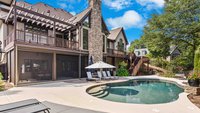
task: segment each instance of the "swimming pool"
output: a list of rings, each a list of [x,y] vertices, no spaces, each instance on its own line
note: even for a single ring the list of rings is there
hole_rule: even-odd
[[[138,79],[136,80],[130,80],[125,82],[115,83],[111,83],[103,85],[95,86],[87,89],[87,93],[98,98],[100,98],[106,100],[117,102],[127,103],[144,104],[158,104],[171,102],[177,100],[179,96],[179,94],[183,92],[185,90],[173,83],[156,79]]]

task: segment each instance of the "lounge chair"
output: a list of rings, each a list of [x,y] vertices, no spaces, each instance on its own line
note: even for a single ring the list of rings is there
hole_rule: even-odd
[[[40,113],[38,112],[50,113],[49,109],[51,109],[42,104],[37,104],[37,105],[25,107],[26,108],[19,109],[12,111],[7,112],[10,113]]]
[[[38,100],[34,99],[28,99],[30,100],[26,100],[12,103],[3,105],[0,106],[0,112],[2,112],[10,110],[19,108],[27,106],[39,104],[40,102]]]
[[[108,77],[105,71],[103,71],[102,74],[103,74],[103,78],[106,79],[111,79],[111,77]]]
[[[93,78],[91,72],[87,72],[87,80],[90,81],[96,81],[101,79],[98,78]]]
[[[47,107],[42,104],[42,103],[35,99],[28,99],[30,100],[26,100],[12,103],[3,105],[0,106],[0,112],[7,113],[30,113],[43,112],[41,111],[45,112],[47,111],[48,113],[50,108]]]
[[[109,78],[106,76],[107,77],[102,76],[102,74],[99,70],[97,73],[97,74],[100,79],[105,79],[103,80],[109,79],[111,78]]]
[[[110,71],[107,71],[108,78],[109,77],[112,79],[118,79],[118,77],[116,76],[111,76],[111,75]]]

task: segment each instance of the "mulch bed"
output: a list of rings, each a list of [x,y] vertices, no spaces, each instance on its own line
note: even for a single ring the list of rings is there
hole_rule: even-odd
[[[200,95],[198,96],[197,96],[193,94],[189,94],[188,97],[192,103],[193,103],[198,107],[200,108]]]

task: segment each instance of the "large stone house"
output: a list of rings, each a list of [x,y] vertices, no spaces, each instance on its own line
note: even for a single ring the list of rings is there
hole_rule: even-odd
[[[8,7],[9,6],[0,5],[0,40],[2,43],[2,49],[5,53],[4,60],[6,67],[6,78],[11,82],[17,84],[19,83],[43,80],[53,80],[71,78],[77,78],[86,77],[85,67],[88,65],[88,60],[92,55],[94,62],[100,61],[104,61],[117,66],[119,61],[123,60],[125,54],[126,46],[128,43],[123,28],[119,28],[111,31],[109,31],[103,19],[101,9],[101,0],[89,0],[89,7],[80,13],[74,16],[65,10],[52,7],[43,3],[31,4],[20,1]]]

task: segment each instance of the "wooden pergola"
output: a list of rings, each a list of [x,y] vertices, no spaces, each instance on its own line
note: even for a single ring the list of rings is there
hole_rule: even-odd
[[[6,23],[12,21],[14,25],[14,36],[16,40],[16,28],[17,20],[21,21],[25,21],[33,24],[51,29],[53,29],[53,33],[55,37],[55,32],[56,30],[62,32],[66,32],[70,30],[71,29],[76,29],[79,27],[77,26],[71,22],[64,19],[59,18],[61,17],[56,17],[56,15],[50,16],[50,10],[46,15],[44,12],[40,13],[39,14],[38,9],[34,10],[33,10],[32,6],[26,7],[24,6],[26,5],[20,6],[16,5],[16,2],[14,2],[11,6],[11,8],[6,19],[5,20]]]
[[[3,4],[9,6],[12,4],[13,0],[0,0],[0,4]]]

